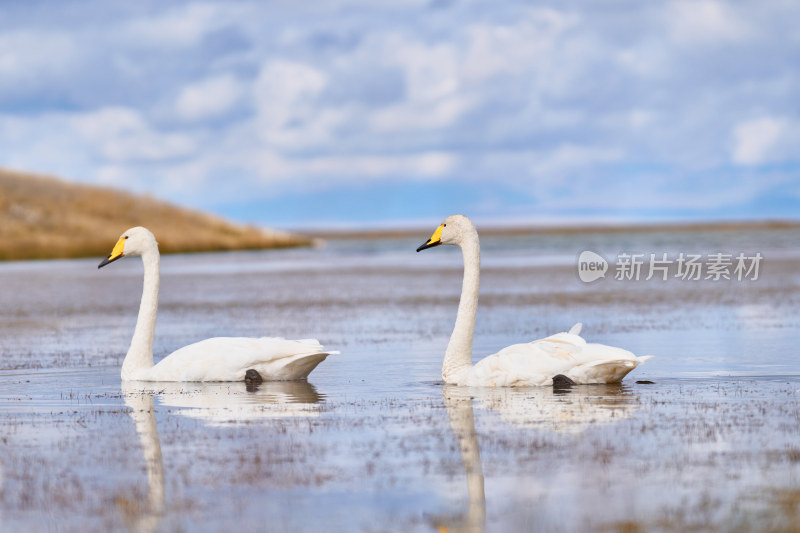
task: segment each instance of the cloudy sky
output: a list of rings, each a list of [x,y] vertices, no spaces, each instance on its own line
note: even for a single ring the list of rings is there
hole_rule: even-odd
[[[164,2],[0,0],[0,166],[53,174],[76,181],[125,188],[244,221],[285,228],[333,225],[358,227],[437,220],[456,211],[487,221],[679,220],[800,217],[800,2],[785,0],[754,2],[699,0],[648,2],[637,0],[531,2],[527,1],[385,0]]]

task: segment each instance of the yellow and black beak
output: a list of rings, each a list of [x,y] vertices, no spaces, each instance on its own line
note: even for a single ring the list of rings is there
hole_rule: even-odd
[[[98,265],[98,269],[124,256],[123,250],[124,252],[125,241],[127,237],[121,237],[116,244],[112,250],[111,254]]]
[[[432,236],[428,241],[417,248],[416,251],[419,252],[426,249],[441,245],[441,237],[444,226],[442,223],[435,231]]]

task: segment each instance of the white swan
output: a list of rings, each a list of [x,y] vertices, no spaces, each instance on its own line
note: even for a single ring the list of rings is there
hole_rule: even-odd
[[[320,343],[315,339],[294,340],[266,337],[259,338],[218,337],[205,340],[180,348],[153,366],[153,345],[158,303],[160,258],[157,241],[150,231],[142,227],[135,227],[124,232],[108,257],[99,264],[100,268],[124,256],[141,256],[144,266],[143,292],[137,321],[130,347],[122,365],[121,380],[155,381],[195,381],[294,380],[306,378],[310,372],[332,352],[326,352]]]
[[[442,376],[445,383],[472,386],[531,386],[552,385],[554,376],[561,382],[585,384],[619,382],[631,370],[653,356],[638,357],[626,350],[599,344],[590,344],[579,336],[581,324],[577,324],[567,333],[562,332],[538,341],[510,346],[472,365],[472,345],[479,292],[480,250],[478,234],[470,219],[462,215],[451,215],[439,226],[428,241],[417,248],[417,252],[442,244],[457,245],[462,249],[464,264],[463,286],[455,324],[444,358]]]

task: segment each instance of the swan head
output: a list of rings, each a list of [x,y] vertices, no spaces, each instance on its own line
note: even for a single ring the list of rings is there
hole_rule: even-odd
[[[463,215],[458,214],[447,217],[445,220],[434,232],[430,239],[417,248],[417,252],[430,248],[444,244],[451,245],[460,245],[466,237],[477,233],[474,225],[469,218]]]
[[[127,230],[122,234],[109,255],[97,266],[100,268],[125,256],[139,256],[150,250],[157,249],[157,243],[153,234],[147,229],[143,227],[135,227]]]

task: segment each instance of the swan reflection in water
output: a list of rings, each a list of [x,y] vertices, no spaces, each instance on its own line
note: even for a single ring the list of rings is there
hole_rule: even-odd
[[[135,424],[136,431],[139,437],[146,467],[148,483],[148,496],[145,502],[118,496],[116,500],[117,506],[121,509],[127,526],[134,531],[150,532],[157,530],[164,512],[165,502],[163,461],[160,443],[156,425],[153,395],[142,391],[125,391],[125,382],[123,382],[123,395],[126,406],[131,409],[129,413]]]
[[[484,488],[484,478],[474,416],[473,406],[498,412],[503,420],[515,426],[576,435],[590,427],[608,425],[632,416],[638,407],[638,399],[627,386],[619,384],[602,385],[582,385],[560,390],[546,387],[524,389],[518,388],[472,388],[447,385],[443,386],[443,397],[450,424],[457,441],[466,476],[468,496],[468,505],[466,513],[446,516],[438,515],[430,518],[430,523],[441,533],[481,533],[485,531],[486,513],[486,502]]]
[[[561,433],[578,434],[590,427],[609,424],[628,418],[638,409],[639,403],[630,386],[620,383],[612,384],[578,385],[561,389],[552,387],[472,389],[471,394],[475,399],[477,408],[498,412],[502,420],[516,427],[546,430]]]
[[[485,505],[484,478],[478,441],[475,426],[472,402],[471,389],[457,386],[445,385],[443,389],[444,402],[452,430],[457,440],[461,457],[466,475],[469,502],[466,514],[432,517],[430,522],[440,533],[449,532],[480,533],[484,531],[485,525]]]
[[[255,420],[302,416],[319,416],[324,396],[316,391],[316,387],[305,381],[274,381],[257,384],[214,382],[139,382],[123,383],[123,391],[142,392],[157,396],[160,405],[169,408],[170,413],[201,420],[208,426],[228,426],[250,422]]]
[[[301,416],[319,416],[324,395],[318,393],[314,386],[304,381],[284,382],[265,382],[255,385],[240,383],[182,383],[128,382],[122,381],[123,397],[138,434],[146,467],[148,483],[148,496],[144,502],[119,496],[116,503],[122,511],[127,525],[133,531],[150,532],[158,529],[164,514],[165,504],[165,484],[162,451],[155,418],[154,399],[157,395],[160,405],[176,409],[170,413],[202,420],[209,426],[224,426],[256,420]]]

